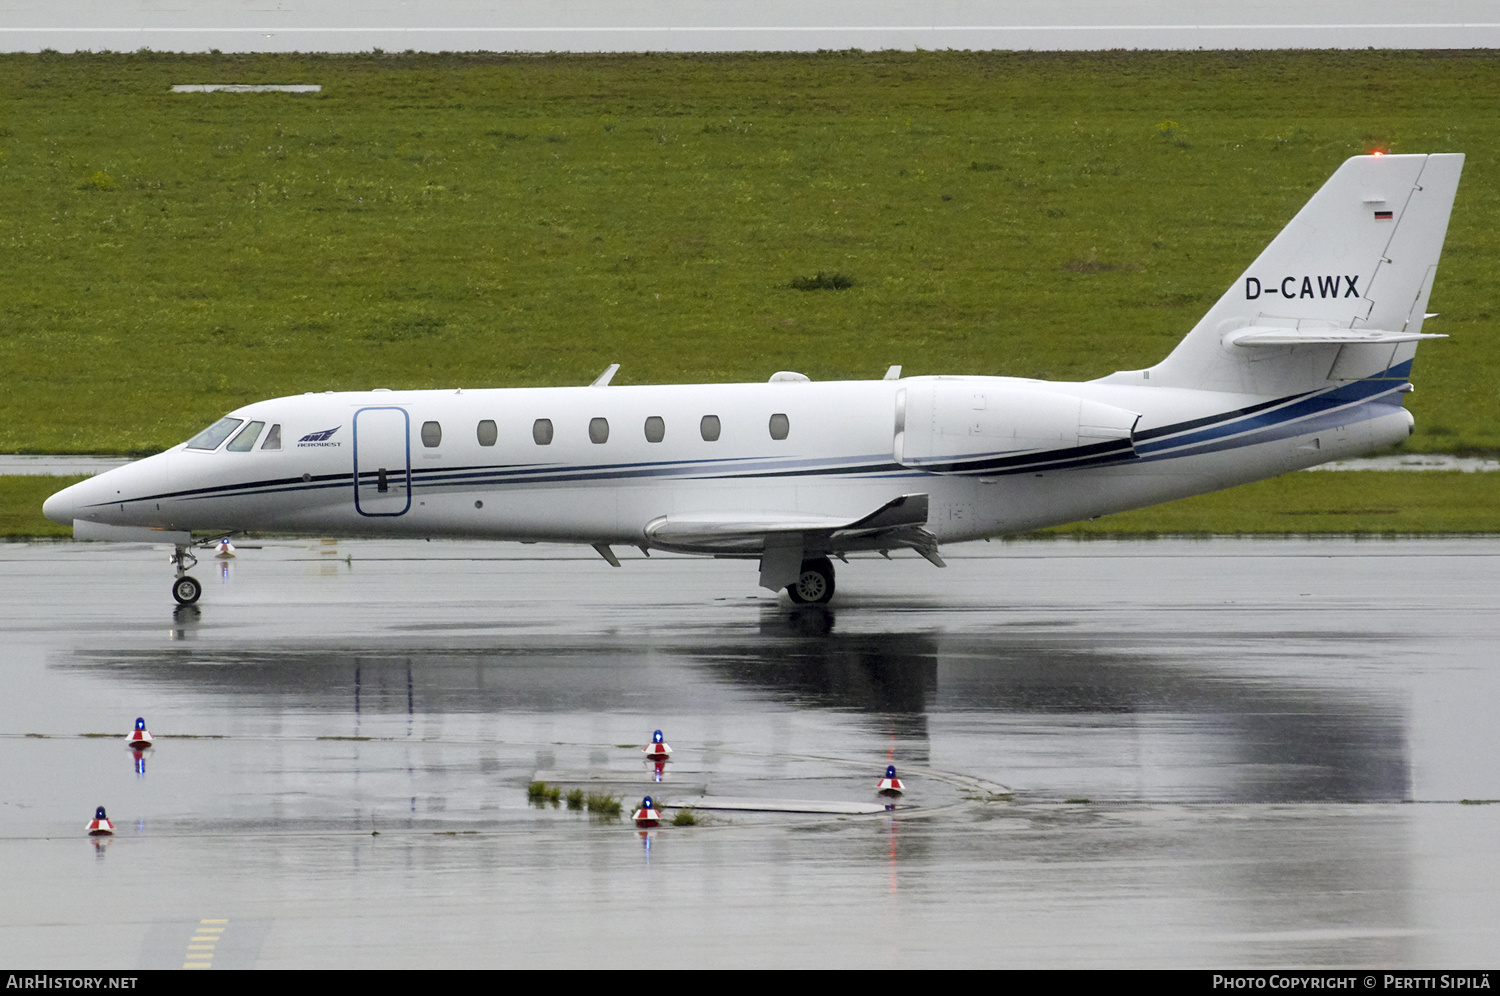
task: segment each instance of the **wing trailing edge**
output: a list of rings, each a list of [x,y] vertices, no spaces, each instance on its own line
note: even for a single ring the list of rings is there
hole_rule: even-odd
[[[792,582],[801,563],[806,557],[863,550],[912,549],[937,566],[945,566],[938,552],[936,537],[925,528],[929,514],[929,496],[925,493],[899,496],[866,515],[854,519],[806,512],[771,513],[755,511],[697,512],[661,516],[646,524],[644,532],[650,546],[671,551],[737,557],[761,557],[763,586],[776,590]]]

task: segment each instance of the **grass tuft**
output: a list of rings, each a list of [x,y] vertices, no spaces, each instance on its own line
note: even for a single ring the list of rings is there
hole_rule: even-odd
[[[586,807],[589,813],[602,818],[619,817],[622,808],[621,801],[618,797],[603,793],[589,793],[586,798]]]
[[[581,788],[574,788],[567,793],[566,798],[566,802],[568,810],[578,811],[583,810],[585,803],[585,794]]]
[[[812,278],[801,277],[795,278],[790,283],[790,288],[802,291],[835,290],[843,290],[851,288],[856,285],[854,279],[843,274],[819,272]]]
[[[676,826],[694,826],[698,824],[698,818],[691,808],[679,809],[671,821],[671,825]]]

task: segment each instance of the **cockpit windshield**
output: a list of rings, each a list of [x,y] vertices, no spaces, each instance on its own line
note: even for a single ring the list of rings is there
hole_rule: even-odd
[[[201,450],[214,450],[245,420],[231,417],[226,417],[221,419],[189,440],[185,448]]]
[[[265,423],[261,421],[252,421],[226,446],[226,451],[237,452],[248,452],[253,448]]]

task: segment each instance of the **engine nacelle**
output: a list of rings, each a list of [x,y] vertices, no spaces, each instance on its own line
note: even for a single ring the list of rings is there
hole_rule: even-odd
[[[1133,453],[1133,432],[1140,414],[1077,396],[978,378],[913,378],[898,392],[893,457],[901,465],[936,472],[968,472],[974,467],[953,465],[1006,460],[1047,453],[1064,459],[1071,453],[1082,457],[1095,452],[1127,456]]]

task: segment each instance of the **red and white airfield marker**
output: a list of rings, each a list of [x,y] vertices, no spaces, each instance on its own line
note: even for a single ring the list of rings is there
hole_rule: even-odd
[[[888,765],[885,776],[880,781],[877,787],[877,792],[882,795],[893,796],[901,795],[904,791],[904,783],[897,777],[894,765]]]
[[[648,759],[656,761],[666,761],[672,753],[672,748],[664,742],[662,730],[656,730],[653,734],[652,742],[642,749]]]
[[[648,796],[643,799],[639,808],[633,812],[632,818],[638,827],[655,827],[659,825],[660,819],[660,814],[654,807],[652,798]]]
[[[128,736],[127,741],[130,747],[136,749],[144,749],[153,745],[153,737],[146,728],[144,718],[138,717],[134,728]]]
[[[95,818],[88,823],[87,831],[90,836],[105,836],[112,835],[114,831],[114,826],[108,818],[104,806],[99,806],[96,810]]]

